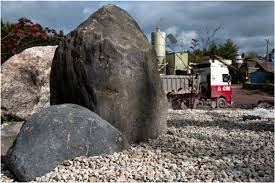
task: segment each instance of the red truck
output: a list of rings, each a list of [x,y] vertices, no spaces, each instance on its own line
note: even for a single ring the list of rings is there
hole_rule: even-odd
[[[169,102],[170,102],[173,109],[196,108],[201,108],[209,106],[213,108],[225,108],[232,105],[231,97],[232,96],[231,79],[227,66],[218,60],[214,60],[210,59],[209,63],[201,64],[194,66],[193,69],[194,70],[193,74],[187,75],[161,75],[163,87]]]

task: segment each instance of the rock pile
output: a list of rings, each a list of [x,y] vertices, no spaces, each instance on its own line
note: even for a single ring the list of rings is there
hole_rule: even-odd
[[[50,87],[51,91],[51,104],[74,103],[85,107],[95,112],[125,134],[127,138],[130,142],[137,142],[157,137],[162,133],[166,131],[167,125],[166,126],[167,109],[166,98],[163,92],[158,71],[155,53],[143,32],[142,32],[134,19],[125,11],[114,5],[107,5],[102,7],[81,24],[73,31],[67,35],[65,40],[58,47],[54,57],[51,73]]]
[[[27,49],[20,53],[14,56],[9,59],[2,65],[1,76],[1,116],[3,119],[8,118],[13,118],[16,120],[24,120],[32,115],[33,113],[38,112],[44,108],[47,103],[49,104],[50,91],[49,86],[50,73],[53,56],[57,46],[40,46],[38,47],[34,47]]]
[[[167,105],[160,81],[155,54],[148,41],[134,20],[123,10],[115,6],[108,5],[101,8],[69,34],[56,50],[53,61],[52,68],[50,68],[51,56],[56,47],[49,47],[47,54],[37,51],[33,53],[27,50],[22,59],[31,59],[26,62],[5,62],[3,73],[12,72],[16,73],[5,79],[2,94],[3,103],[2,108],[5,115],[9,115],[24,119],[37,112],[24,123],[5,159],[6,165],[13,173],[18,181],[87,181],[91,182],[100,181],[202,181],[258,181],[265,182],[274,180],[274,145],[273,140],[274,124],[271,118],[256,118],[243,120],[243,115],[249,112],[244,110],[199,110],[169,111],[168,123],[169,127],[167,133],[163,134],[167,129]],[[52,106],[41,111],[48,100],[48,77],[51,69],[51,104],[62,104]],[[1,181],[12,181],[12,174],[1,164]],[[138,142],[150,139],[149,141],[131,145],[130,149],[124,150],[128,147],[127,139],[131,142]],[[46,59],[45,63],[39,62]],[[17,92],[21,90],[23,94]]]
[[[5,79],[2,93],[3,103],[2,108],[6,116],[15,118],[19,120],[26,120],[23,125],[12,146],[8,151],[5,160],[7,166],[19,181],[30,181],[37,176],[41,176],[50,171],[63,161],[68,165],[68,159],[83,155],[88,156],[109,154],[123,150],[127,147],[128,142],[136,142],[145,141],[151,138],[156,138],[167,130],[167,103],[161,84],[157,66],[157,61],[155,53],[147,39],[133,18],[125,11],[116,6],[107,5],[97,11],[68,35],[64,39],[58,47],[39,47],[28,49],[5,63],[3,71],[7,76]],[[53,106],[42,110],[48,101],[49,74],[50,72],[50,90],[51,94],[50,101]],[[8,72],[15,73],[8,76]],[[52,62],[52,56],[55,51],[54,57]]]
[[[254,110],[247,113],[248,114],[243,115],[244,120],[247,119],[263,119],[261,118],[266,119],[275,119],[275,117],[274,112],[263,108],[255,108]]]
[[[168,118],[168,132],[157,139],[151,140],[147,143],[134,144],[127,150],[111,155],[87,157],[81,156],[67,162],[59,165],[55,170],[44,176],[36,178],[36,181],[73,181],[87,181],[91,182],[100,181],[137,181],[141,182],[148,181],[162,181],[166,182],[179,181],[184,181],[193,182],[198,181],[251,182],[272,182],[274,179],[274,130],[273,121],[268,119],[254,120],[249,120],[243,121],[242,116],[250,110],[196,110],[174,111],[170,110]],[[2,176],[2,180],[12,181],[12,180]]]

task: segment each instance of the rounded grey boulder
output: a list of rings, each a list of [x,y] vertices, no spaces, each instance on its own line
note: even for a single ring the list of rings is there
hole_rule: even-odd
[[[55,105],[45,109],[42,111],[33,115],[30,119],[25,122],[12,146],[7,153],[6,164],[14,174],[19,181],[31,181],[36,177],[41,176],[49,172],[64,161],[79,156],[88,156],[108,154],[120,151],[128,147],[127,139],[116,129],[106,121],[93,112],[83,107],[73,104],[64,104],[62,105]]]
[[[130,142],[136,142],[145,141],[149,138],[156,138],[161,134],[166,132],[167,126],[167,101],[163,91],[158,70],[156,55],[146,37],[139,27],[135,20],[125,11],[118,7],[113,5],[107,5],[102,7],[81,24],[73,31],[67,35],[64,41],[58,46],[53,60],[50,78],[50,104],[74,103],[86,107],[95,112],[110,123],[124,134]]]

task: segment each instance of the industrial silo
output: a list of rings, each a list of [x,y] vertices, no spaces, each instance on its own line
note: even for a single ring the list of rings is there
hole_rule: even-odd
[[[165,32],[161,32],[160,29],[160,27],[157,27],[155,31],[151,33],[151,42],[155,50],[158,61],[159,66],[160,70],[164,73],[166,72],[165,69],[165,57],[166,53],[165,42],[165,36],[166,36]]]

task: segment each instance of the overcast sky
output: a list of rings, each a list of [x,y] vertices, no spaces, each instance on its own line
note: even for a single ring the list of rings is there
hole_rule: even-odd
[[[212,29],[221,25],[222,29],[219,30],[216,36],[216,42],[222,42],[230,38],[240,47],[240,53],[253,50],[261,54],[265,53],[266,46],[265,39],[268,38],[271,40],[270,47],[274,46],[274,1],[266,2],[194,2],[190,1],[164,2],[118,2],[88,2],[84,1],[76,2],[53,1],[45,2],[38,1],[24,2],[5,2],[1,1],[1,16],[4,21],[16,22],[21,17],[27,17],[33,21],[57,30],[63,29],[67,33],[75,29],[78,25],[99,8],[105,4],[115,4],[124,9],[133,17],[150,40],[150,34],[158,24],[166,33],[174,33],[185,51],[190,48],[191,38],[197,38],[205,32],[206,27]]]

